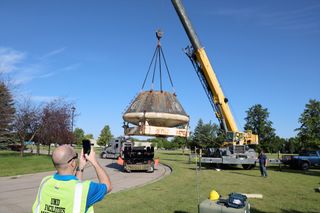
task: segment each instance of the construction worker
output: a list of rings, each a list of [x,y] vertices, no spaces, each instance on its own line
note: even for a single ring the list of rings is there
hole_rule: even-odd
[[[267,167],[266,169],[268,162],[267,157],[262,149],[258,157],[259,161],[259,165],[262,178],[263,177],[267,177]]]
[[[81,152],[78,165],[77,164],[78,155],[70,145],[62,145],[55,149],[52,154],[52,161],[57,171],[54,175],[46,177],[41,182],[36,199],[32,209],[33,213],[49,213],[53,212],[60,213],[93,213],[93,204],[103,199],[106,194],[112,190],[110,179],[97,160],[93,148],[91,148],[90,154],[83,155],[83,149]],[[94,167],[100,183],[96,183],[91,181],[82,181],[83,172],[87,161]]]

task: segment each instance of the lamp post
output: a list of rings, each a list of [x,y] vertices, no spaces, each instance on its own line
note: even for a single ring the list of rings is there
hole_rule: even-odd
[[[74,123],[74,115],[76,108],[73,106],[72,105],[71,112],[72,112],[71,117],[71,125],[72,129],[71,127],[72,133],[73,135],[74,133],[73,127]],[[73,141],[73,139],[71,142],[72,145]]]

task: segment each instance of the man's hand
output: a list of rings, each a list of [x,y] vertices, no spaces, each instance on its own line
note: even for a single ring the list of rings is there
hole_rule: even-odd
[[[85,159],[86,159],[93,165],[95,165],[97,162],[96,158],[96,154],[92,146],[91,145],[91,150],[89,155],[87,154],[85,154]]]
[[[77,169],[75,174],[77,178],[81,181],[82,180],[82,176],[83,176],[82,172],[86,164],[86,160],[87,161],[84,156],[83,154],[83,150],[82,148],[81,153],[79,159],[78,169]]]
[[[99,182],[105,184],[107,187],[108,192],[109,192],[113,189],[112,188],[111,184],[110,179],[103,167],[100,165],[96,158],[96,154],[92,146],[91,145],[91,150],[89,155],[85,154],[85,158],[92,164],[96,171],[97,177],[98,175]]]
[[[84,169],[85,165],[86,165],[86,161],[87,161],[83,153],[83,149],[82,148],[81,153],[79,159],[79,168],[80,170]]]

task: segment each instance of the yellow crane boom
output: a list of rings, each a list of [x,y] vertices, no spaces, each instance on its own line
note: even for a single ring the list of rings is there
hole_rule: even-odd
[[[187,34],[190,41],[193,47],[186,52],[192,62],[203,85],[211,103],[214,109],[216,116],[220,123],[221,128],[225,131],[226,135],[225,146],[234,145],[241,145],[258,144],[258,136],[254,134],[250,131],[243,132],[239,132],[237,125],[234,119],[228,104],[228,99],[224,95],[214,71],[212,67],[209,59],[204,49],[200,43],[199,39],[192,25],[180,0],[172,0],[173,5]]]

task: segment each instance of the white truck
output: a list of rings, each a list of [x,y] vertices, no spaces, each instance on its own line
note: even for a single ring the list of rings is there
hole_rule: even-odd
[[[105,159],[107,158],[112,159],[116,159],[121,156],[122,151],[123,151],[125,146],[133,146],[133,142],[127,140],[123,137],[119,137],[112,140],[102,149],[100,156]]]

